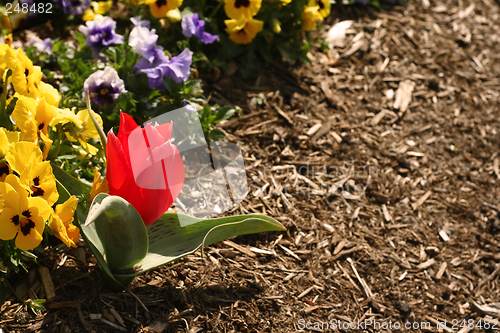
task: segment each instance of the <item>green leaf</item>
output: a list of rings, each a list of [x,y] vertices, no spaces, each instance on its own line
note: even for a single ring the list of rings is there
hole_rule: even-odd
[[[149,249],[143,260],[137,263],[138,269],[132,272],[117,273],[112,271],[104,258],[105,250],[105,245],[99,237],[99,233],[94,223],[87,226],[79,226],[83,236],[99,263],[104,274],[105,281],[110,289],[119,290],[124,288],[132,281],[135,276],[181,258],[207,246],[234,236],[269,231],[281,231],[286,230],[280,223],[269,217],[261,215],[235,216],[204,220],[181,214],[171,213],[166,213],[152,225],[147,228],[149,243]],[[78,216],[81,222],[85,216],[80,209]],[[180,218],[186,226],[181,228]]]
[[[105,254],[107,264],[111,270],[125,270],[130,269],[145,257],[148,251],[148,234],[142,218],[134,207],[121,197],[101,193],[95,197],[91,206],[86,220],[85,225],[81,226],[82,229],[93,228],[100,241],[96,245],[102,251],[103,257]]]
[[[91,186],[88,185],[73,177],[65,171],[55,164],[51,162],[52,169],[55,176],[61,187],[68,191],[72,195],[83,195],[87,197],[90,194]]]
[[[214,129],[210,131],[209,137],[211,141],[217,141],[217,140],[225,137],[226,136],[224,132],[219,129]]]
[[[236,110],[232,107],[228,106],[223,106],[225,107],[220,108],[216,114],[215,115],[214,123],[219,122],[223,120],[226,120],[230,118],[234,115],[235,111]]]

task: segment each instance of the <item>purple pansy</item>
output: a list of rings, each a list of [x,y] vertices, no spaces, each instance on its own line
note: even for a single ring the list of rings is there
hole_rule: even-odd
[[[181,54],[170,59],[164,53],[163,47],[157,46],[154,52],[154,58],[151,62],[144,58],[143,58],[134,66],[134,70],[147,74],[149,87],[152,89],[156,88],[161,90],[166,88],[165,87],[163,80],[166,77],[170,78],[179,83],[188,79],[190,74],[190,67],[192,63],[192,55],[189,49],[185,49]]]
[[[192,54],[189,49],[186,48],[178,55],[171,58],[169,63],[167,67],[166,76],[172,78],[178,83],[182,81],[186,82],[190,75],[190,67],[192,63]]]
[[[33,46],[39,51],[37,52],[51,54],[52,52],[52,47],[50,38],[46,38],[43,40],[41,39],[37,36],[33,34],[33,35],[29,36],[29,40],[27,41],[26,46]]]
[[[149,29],[150,27],[150,21],[146,20],[141,20],[141,17],[139,16],[137,16],[130,19],[134,26],[145,27]]]
[[[78,30],[85,35],[87,44],[90,47],[94,50],[94,56],[98,56],[99,52],[105,47],[114,44],[122,44],[124,41],[124,37],[115,33],[116,22],[109,17],[103,17],[100,15],[96,15],[95,20],[86,22],[86,26],[80,26]]]
[[[218,37],[218,35],[213,35],[208,33],[204,31],[205,24],[205,20],[200,20],[198,13],[193,13],[195,14],[184,16],[182,19],[181,25],[182,27],[184,36],[188,37],[195,36],[200,39],[200,41],[206,44],[210,44],[214,42]]]
[[[107,106],[114,103],[120,94],[126,91],[125,88],[124,81],[120,79],[116,70],[112,67],[106,66],[103,70],[99,70],[92,74],[85,80],[84,84],[83,99],[86,100],[87,96],[87,91],[89,91],[91,99],[94,103]]]
[[[155,45],[158,39],[158,35],[155,33],[155,29],[149,30],[149,28],[142,26],[136,26],[132,30],[130,34],[128,44],[133,48],[135,52],[139,54],[150,62],[152,62],[155,57]]]
[[[184,110],[191,114],[196,113],[197,113],[197,111],[190,103],[185,100],[187,99],[184,99],[183,104],[183,106]]]
[[[80,15],[84,13],[86,9],[90,7],[91,1],[89,0],[57,0],[55,1],[63,11],[65,14],[69,14]]]

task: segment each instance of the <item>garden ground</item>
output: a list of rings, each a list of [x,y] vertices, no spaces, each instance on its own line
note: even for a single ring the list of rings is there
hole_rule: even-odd
[[[500,89],[500,4],[492,0],[419,0],[403,6],[375,8],[351,7],[334,8],[321,39],[337,21],[354,20],[347,31],[346,44],[325,53],[310,52],[311,64],[287,68],[275,63],[266,67],[256,79],[244,80],[236,76],[223,76],[215,81],[208,78],[204,88],[214,102],[240,106],[243,113],[221,125],[231,141],[239,142],[243,150],[251,189],[247,199],[233,211],[240,213],[262,212],[279,220],[288,228],[286,232],[243,236],[208,247],[202,259],[198,253],[139,277],[128,290],[118,294],[105,289],[95,260],[83,244],[77,249],[55,248],[38,262],[49,269],[56,296],[45,304],[48,310],[35,317],[12,298],[0,306],[0,327],[6,332],[293,332],[309,324],[313,332],[334,331],[319,322],[342,325],[367,319],[382,326],[366,325],[364,331],[384,331],[402,332],[409,323],[419,331],[437,332],[437,323],[447,320],[443,332],[484,331],[485,318],[500,318],[500,170],[500,120],[498,108]],[[19,280],[18,292],[27,291],[28,297],[45,298],[45,292],[37,268]]]

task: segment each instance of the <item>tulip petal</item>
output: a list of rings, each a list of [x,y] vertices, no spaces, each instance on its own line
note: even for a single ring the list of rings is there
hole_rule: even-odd
[[[131,116],[127,114],[120,111],[120,122],[118,134],[118,139],[120,142],[128,158],[129,154],[128,147],[128,138],[131,132],[138,127],[137,123],[135,122]]]
[[[185,168],[184,163],[175,145],[171,145],[173,152],[171,157],[163,160],[163,164],[164,170],[167,180],[167,185],[170,190],[172,198],[172,204],[179,195],[181,191],[184,184],[185,178]]]
[[[107,171],[106,178],[108,181],[110,189],[110,194],[121,196],[124,198],[130,190],[127,189],[133,179],[131,178],[132,172],[129,161],[120,142],[116,136],[110,131],[106,148],[107,158]]]

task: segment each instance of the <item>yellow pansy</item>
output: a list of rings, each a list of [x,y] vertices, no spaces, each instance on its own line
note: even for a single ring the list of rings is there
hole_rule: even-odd
[[[78,132],[85,138],[99,139],[99,134],[93,123],[88,110],[85,109],[78,112],[76,116],[82,123],[82,130]],[[93,116],[97,121],[101,128],[103,127],[103,123],[102,119],[98,113],[91,111]]]
[[[15,131],[9,131],[2,127],[0,127],[0,158],[4,157],[7,152],[8,149],[12,143],[19,142],[19,132]]]
[[[48,127],[54,117],[57,113],[57,108],[46,102],[44,98],[36,100],[16,93],[14,96],[18,98],[13,112],[12,117],[16,123],[16,126],[21,130],[20,141],[37,142],[37,139],[41,139],[44,144],[44,159],[47,157],[52,141],[49,136]]]
[[[20,175],[20,182],[25,188],[29,189],[29,193],[31,197],[39,197],[43,199],[51,206],[56,203],[59,197],[56,186],[56,180],[49,161],[38,163],[31,163],[27,164],[24,170]]]
[[[182,19],[182,15],[179,9],[177,8],[172,10],[171,10],[166,13],[166,16],[169,21],[173,23],[180,22]]]
[[[227,16],[232,19],[237,20],[244,19],[251,20],[253,16],[257,14],[261,7],[262,0],[225,0],[224,8]]]
[[[45,101],[45,99],[41,99],[37,106],[35,120],[36,118],[38,133],[38,138],[42,140],[44,144],[43,153],[43,158],[46,159],[53,141],[49,138],[48,127],[50,123],[56,114],[56,108]]]
[[[8,175],[4,183],[0,183],[0,192],[4,199],[3,209],[0,215],[0,239],[7,240],[15,238],[15,245],[20,249],[25,251],[30,250],[38,246],[41,242],[43,238],[43,232],[45,225],[45,221],[48,220],[52,213],[52,209],[46,201],[41,198],[32,198],[28,197],[28,193],[23,186],[19,183],[19,179],[13,175]]]
[[[110,11],[113,4],[112,0],[108,0],[110,1],[102,1],[98,2],[94,1],[91,2],[91,7],[87,8],[83,15],[83,20],[86,21],[92,21],[94,20],[96,15],[102,15]]]
[[[85,150],[87,154],[95,155],[99,150],[99,149],[87,143],[86,139],[98,139],[99,135],[95,127],[87,110],[81,110],[75,115],[71,110],[60,110],[59,114],[54,117],[51,124],[53,126],[58,123],[64,125],[70,123],[75,126],[66,126],[64,132],[66,136],[70,141],[74,142],[78,141]],[[96,113],[93,110],[92,113],[101,127],[102,129],[103,125],[102,118]]]
[[[316,28],[317,22],[317,21],[322,19],[323,18],[319,12],[320,7],[318,6],[306,6],[303,11],[301,16],[302,20],[302,28],[306,31],[310,31]]]
[[[177,8],[181,6],[183,1],[183,0],[148,0],[144,2],[149,5],[152,16],[156,18],[164,18],[168,12]]]
[[[0,162],[0,182],[4,182],[7,176],[7,175],[12,174],[12,170],[9,165],[6,161],[2,161],[4,162]],[[0,202],[4,203],[3,202],[3,199],[0,195]],[[0,209],[3,208],[3,204],[0,204]]]
[[[21,95],[17,93],[13,96],[18,98],[13,111],[12,117],[16,125],[21,131],[20,140],[25,141],[32,142],[36,142],[38,135],[37,136],[38,131],[36,118],[37,106],[38,105],[37,101],[32,98]]]
[[[58,91],[53,86],[42,81],[41,83],[40,81],[40,93],[47,103],[53,106],[57,107],[59,104],[61,97]]]
[[[0,81],[2,77],[3,78],[4,73],[6,69],[6,66],[5,55],[8,49],[10,49],[10,46],[6,44],[0,44]]]
[[[96,166],[94,173],[93,185],[92,186],[89,197],[89,201],[92,202],[96,195],[100,193],[109,193],[110,190],[109,185],[107,179],[104,179],[102,182],[101,179],[102,179],[101,174],[97,167]]]
[[[82,121],[76,116],[74,112],[73,112],[67,108],[63,109],[57,109],[56,114],[50,123],[50,126],[53,127],[57,126],[59,124],[64,125],[70,123],[74,124],[76,127],[81,128],[82,126]]]
[[[229,33],[229,38],[234,42],[238,44],[249,44],[263,28],[264,21],[257,20],[253,18],[249,20],[226,20],[224,21],[227,27],[226,31]]]
[[[41,163],[42,161],[42,153],[40,149],[36,144],[29,142],[21,142],[23,141],[11,144],[5,156],[6,161],[8,162],[13,171],[14,171],[19,175],[23,173],[25,169],[28,164]]]
[[[308,6],[311,7],[319,6],[319,12],[322,17],[323,18],[327,18],[330,13],[330,8],[331,6],[329,0],[309,0]]]
[[[31,60],[24,54],[23,50],[19,48],[16,52],[12,49],[6,49],[5,60],[8,68],[12,69],[12,75],[10,79],[16,92],[22,95],[34,98],[37,98],[39,94],[39,88],[42,76],[41,69],[39,66],[34,66]]]
[[[80,229],[74,225],[70,224],[73,221],[78,202],[75,196],[71,196],[67,201],[62,204],[57,205],[55,209],[55,214],[53,214],[49,224],[48,224],[54,235],[58,238],[65,244],[69,247],[77,247],[76,244],[79,239]]]

